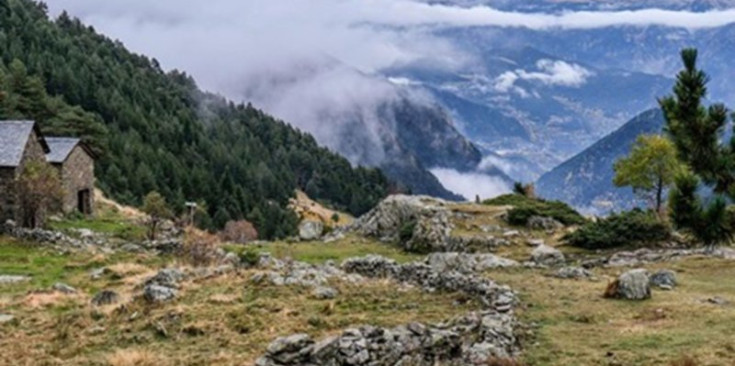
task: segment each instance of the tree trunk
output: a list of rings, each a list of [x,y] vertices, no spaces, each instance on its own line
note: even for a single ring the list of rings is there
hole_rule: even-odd
[[[657,183],[656,202],[656,212],[659,216],[661,214],[661,210],[663,195],[663,191],[664,187],[663,180],[662,178],[659,178]]]

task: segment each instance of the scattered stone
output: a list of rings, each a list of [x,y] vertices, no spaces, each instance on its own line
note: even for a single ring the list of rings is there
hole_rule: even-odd
[[[63,283],[57,283],[52,286],[53,291],[57,291],[66,294],[74,294],[78,291],[75,288]]]
[[[322,222],[316,221],[305,221],[299,225],[299,235],[300,239],[309,241],[319,239],[322,235],[324,230],[324,226]]]
[[[312,292],[312,296],[317,299],[322,300],[333,299],[338,296],[338,291],[333,288],[329,287],[316,287]]]
[[[519,349],[514,330],[516,326],[515,318],[510,315],[491,312],[482,312],[460,317],[443,324],[429,325],[414,323],[396,327],[391,329],[367,326],[345,330],[341,335],[327,338],[316,343],[306,334],[297,334],[287,337],[278,338],[268,347],[265,355],[256,361],[256,366],[336,365],[402,365],[433,366],[439,364],[461,365],[480,364],[492,358],[511,358],[518,355]]]
[[[636,269],[624,273],[614,282],[610,284],[606,293],[606,297],[610,297],[622,299],[635,300],[642,300],[649,299],[651,296],[650,282],[648,272],[644,269]]]
[[[447,252],[466,252],[470,253],[487,252],[491,252],[496,251],[499,247],[511,245],[507,239],[499,238],[489,235],[478,235],[466,236],[462,236],[450,236],[447,240],[446,244],[442,251]]]
[[[120,250],[131,253],[139,253],[144,251],[144,250],[141,246],[131,243],[126,243],[120,247]]]
[[[471,273],[485,271],[490,269],[512,267],[519,266],[518,262],[491,254],[445,253],[433,253],[427,257],[426,263],[436,272],[453,271],[457,271],[463,273]]]
[[[146,300],[151,303],[155,303],[166,302],[172,300],[176,297],[177,293],[175,289],[169,287],[152,284],[145,286],[143,295]]]
[[[538,247],[544,245],[545,245],[545,243],[543,239],[530,239],[526,241],[526,244],[531,247]]]
[[[145,283],[146,286],[151,285],[156,285],[171,288],[178,288],[180,282],[184,280],[186,276],[184,272],[179,269],[173,268],[168,268],[159,271],[156,275],[146,280]]]
[[[0,275],[0,285],[7,284],[16,284],[18,283],[30,281],[31,278],[27,276],[17,275]]]
[[[553,266],[565,263],[565,257],[563,253],[557,249],[546,245],[540,245],[532,251],[531,256],[531,261],[537,264],[547,266]]]
[[[668,290],[672,289],[677,286],[676,272],[669,270],[660,270],[650,276],[650,285],[663,289]]]
[[[520,236],[520,232],[516,230],[511,230],[503,233],[503,236],[506,238],[514,238]]]
[[[97,294],[92,298],[91,303],[96,306],[110,305],[118,303],[120,300],[120,296],[116,292],[109,290],[103,290]]]
[[[535,216],[531,216],[528,220],[527,227],[533,230],[556,231],[564,228],[563,224],[553,218],[549,217]]]
[[[720,306],[728,305],[731,302],[721,297],[717,296],[715,297],[709,298],[705,301],[708,302],[708,303]]]
[[[342,265],[342,269],[348,273],[356,273],[368,278],[390,278],[402,283],[406,283],[419,286],[426,291],[462,292],[477,299],[487,308],[493,308],[498,298],[505,296],[509,297],[515,302],[515,294],[506,286],[501,286],[486,278],[469,273],[465,274],[453,270],[437,271],[425,262],[416,262],[404,264],[398,264],[394,261],[380,256],[370,255],[365,257],[348,259]]]
[[[14,320],[16,318],[12,315],[8,314],[0,314],[0,324],[8,323]]]
[[[588,279],[593,277],[593,273],[584,268],[580,267],[565,267],[560,269],[555,273],[555,277],[566,279]]]
[[[101,279],[104,275],[110,272],[108,268],[104,267],[100,268],[98,268],[91,271],[90,272],[90,278],[93,280],[97,280]]]

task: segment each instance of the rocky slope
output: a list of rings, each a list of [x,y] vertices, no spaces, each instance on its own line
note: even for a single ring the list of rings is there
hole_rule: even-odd
[[[592,213],[605,213],[614,210],[622,210],[644,202],[637,202],[631,188],[616,188],[613,183],[614,173],[613,166],[616,160],[628,154],[640,134],[654,134],[661,133],[664,123],[662,112],[657,109],[645,112],[627,123],[622,127],[599,141],[587,149],[542,176],[536,183],[536,192],[542,197],[566,202],[584,211]]]

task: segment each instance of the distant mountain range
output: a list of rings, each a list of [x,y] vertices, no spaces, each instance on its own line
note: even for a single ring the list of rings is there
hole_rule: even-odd
[[[242,96],[301,129],[314,135],[318,142],[348,158],[352,164],[381,168],[391,179],[413,193],[459,200],[463,197],[446,189],[429,170],[433,168],[445,168],[463,172],[476,170],[482,159],[482,153],[456,129],[452,117],[423,90],[393,83],[381,77],[362,73],[329,57],[318,57],[298,62],[286,68],[245,84],[242,91]],[[502,171],[490,168],[484,172],[507,182],[511,181]]]
[[[613,182],[614,174],[613,165],[619,158],[628,154],[639,135],[661,133],[664,125],[663,113],[658,108],[643,113],[630,121],[616,131],[602,139],[587,149],[542,176],[536,183],[536,192],[543,198],[565,201],[585,212],[599,214],[629,208],[637,204],[645,204],[645,202],[637,202],[631,188],[619,188],[614,186]]]

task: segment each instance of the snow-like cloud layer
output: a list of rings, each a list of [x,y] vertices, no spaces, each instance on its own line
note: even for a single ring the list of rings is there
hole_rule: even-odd
[[[472,201],[478,194],[481,199],[489,199],[510,192],[510,188],[502,179],[480,173],[470,172],[460,172],[454,169],[440,168],[431,169],[431,172],[447,189],[461,195],[467,199]]]
[[[550,86],[578,87],[584,85],[589,77],[594,75],[594,73],[580,65],[558,60],[540,59],[536,64],[537,70],[528,71],[521,69],[517,69],[513,71],[507,71],[498,76],[494,82],[494,87],[497,91],[505,93],[513,91],[525,98],[529,94],[522,88],[516,85],[517,80],[535,81]]]

